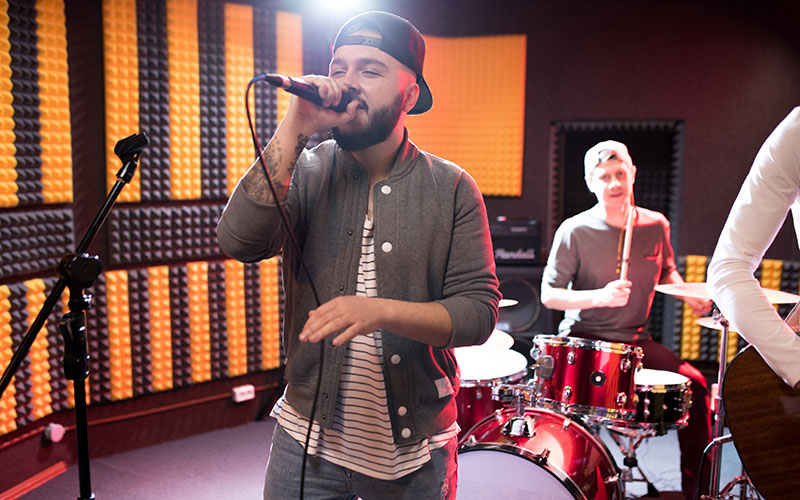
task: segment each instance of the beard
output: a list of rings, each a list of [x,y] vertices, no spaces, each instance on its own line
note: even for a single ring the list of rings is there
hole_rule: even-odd
[[[332,134],[338,145],[344,150],[349,152],[362,150],[379,143],[387,139],[397,124],[401,114],[404,100],[402,94],[399,94],[393,103],[377,110],[370,116],[366,127],[362,130],[347,132],[342,131],[337,127],[331,129]]]

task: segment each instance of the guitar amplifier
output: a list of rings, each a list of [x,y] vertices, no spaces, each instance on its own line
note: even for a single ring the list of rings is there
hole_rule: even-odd
[[[540,262],[541,244],[541,226],[537,220],[526,218],[514,218],[499,215],[495,221],[490,222],[490,230],[494,251],[496,265],[528,265]]]

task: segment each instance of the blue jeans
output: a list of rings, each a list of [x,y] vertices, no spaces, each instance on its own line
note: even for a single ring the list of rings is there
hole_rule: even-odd
[[[307,459],[304,489],[304,500],[351,500],[358,497],[364,500],[419,500],[455,500],[457,477],[456,438],[452,438],[446,445],[431,452],[431,460],[416,471],[396,480],[379,480],[331,463],[320,457],[309,455]],[[267,467],[264,491],[264,500],[299,500],[303,447],[276,424]]]

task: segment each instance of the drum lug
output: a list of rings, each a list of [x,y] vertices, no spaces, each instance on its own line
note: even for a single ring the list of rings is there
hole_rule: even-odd
[[[576,361],[576,356],[575,351],[569,351],[567,357],[567,363],[570,365],[574,365]]]
[[[620,362],[620,368],[622,372],[628,372],[631,368],[632,364],[629,358],[623,358]]]
[[[568,386],[565,386],[562,392],[562,403],[568,403],[572,395],[572,390],[571,386],[567,385]]]
[[[466,446],[467,447],[472,447],[476,445],[477,443],[477,438],[473,435],[469,435],[465,441],[461,444],[462,447]]]
[[[619,392],[617,395],[616,399],[616,403],[619,409],[625,406],[627,402],[627,395],[623,392]]]
[[[551,451],[549,448],[544,448],[541,453],[532,457],[534,461],[538,464],[542,466],[547,465],[547,464]]]

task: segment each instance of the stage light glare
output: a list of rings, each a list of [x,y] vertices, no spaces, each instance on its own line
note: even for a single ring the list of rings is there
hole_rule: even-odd
[[[316,0],[316,6],[322,11],[332,14],[340,14],[344,13],[349,14],[358,11],[368,10],[368,6],[366,0]]]

